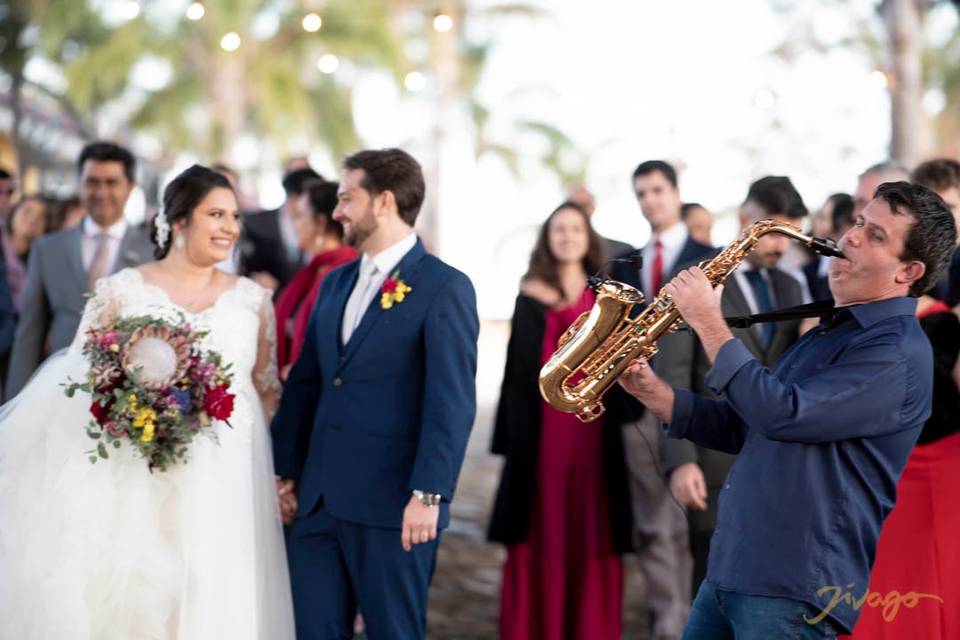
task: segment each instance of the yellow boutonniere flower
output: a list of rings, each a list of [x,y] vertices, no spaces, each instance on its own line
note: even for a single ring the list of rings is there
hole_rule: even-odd
[[[403,281],[399,279],[399,272],[394,272],[394,274],[386,279],[381,289],[381,298],[380,303],[382,308],[386,310],[391,308],[395,305],[403,302],[407,294],[411,292],[412,288]]]

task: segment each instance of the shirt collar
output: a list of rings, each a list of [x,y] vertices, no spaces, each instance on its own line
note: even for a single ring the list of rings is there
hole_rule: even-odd
[[[101,233],[105,233],[113,239],[122,240],[127,229],[128,223],[123,217],[115,223],[109,227],[103,228],[94,222],[90,216],[86,216],[83,221],[83,232],[85,236],[94,237]]]
[[[745,274],[748,272],[755,271],[760,273],[765,276],[766,274],[764,268],[758,268],[753,266],[745,259],[737,268],[736,270],[740,272]]]
[[[868,303],[846,307],[841,307],[838,311],[848,309],[850,313],[862,327],[867,328],[889,318],[902,315],[915,316],[917,304],[917,298],[906,296],[901,296]]]
[[[365,253],[362,258],[361,263],[361,269],[368,268],[371,260],[380,274],[389,274],[399,263],[406,254],[416,245],[417,237],[412,230],[408,235],[399,241],[372,257]]]
[[[654,234],[653,241],[659,240],[665,249],[672,249],[680,247],[686,242],[688,234],[686,226],[682,221],[679,221],[659,234]]]

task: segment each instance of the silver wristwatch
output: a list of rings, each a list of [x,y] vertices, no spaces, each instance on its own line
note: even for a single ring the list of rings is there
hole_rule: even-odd
[[[430,507],[434,507],[440,504],[442,497],[440,494],[430,493],[418,490],[413,490],[412,492],[413,496],[421,502],[425,506]]]

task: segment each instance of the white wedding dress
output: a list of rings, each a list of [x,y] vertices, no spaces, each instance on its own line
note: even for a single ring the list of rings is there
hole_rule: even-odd
[[[275,407],[279,391],[275,361],[273,315],[269,292],[247,279],[241,279],[208,309],[194,315],[174,305],[164,290],[144,282],[139,272],[129,268],[99,282],[72,346],[49,359],[24,390],[0,411],[0,638],[7,640],[293,640],[293,615],[281,520],[276,498],[267,414]],[[189,323],[209,331],[204,343],[232,364],[235,408],[229,424],[214,423],[220,444],[204,436],[193,441],[188,462],[153,474],[131,448],[109,449],[110,459],[91,464],[85,454],[94,444],[85,433],[91,397],[83,392],[68,400],[61,385],[69,380],[84,382],[87,365],[81,354],[84,328],[112,313],[128,316],[149,314],[175,320],[182,314]]]

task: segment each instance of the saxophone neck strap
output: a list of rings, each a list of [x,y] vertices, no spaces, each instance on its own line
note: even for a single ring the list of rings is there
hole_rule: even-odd
[[[828,299],[766,313],[754,314],[749,316],[731,317],[725,318],[727,325],[736,328],[747,328],[757,323],[786,321],[802,318],[827,316],[835,310],[833,299]]]

